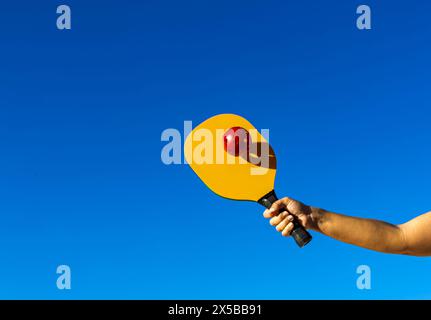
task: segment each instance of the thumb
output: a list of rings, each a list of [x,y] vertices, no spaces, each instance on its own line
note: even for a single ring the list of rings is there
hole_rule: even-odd
[[[270,218],[278,215],[281,210],[285,208],[285,204],[283,203],[283,199],[279,199],[272,204],[271,207],[266,210],[265,209],[264,216],[266,218]]]
[[[302,203],[291,198],[287,197],[286,197],[282,199],[286,209],[289,213],[296,216],[301,214],[303,210],[302,209]]]

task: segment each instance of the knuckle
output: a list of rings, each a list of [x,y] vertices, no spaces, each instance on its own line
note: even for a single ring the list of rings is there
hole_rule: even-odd
[[[282,200],[283,204],[287,206],[292,200],[292,199],[288,197],[284,197]]]
[[[289,198],[286,202],[286,209],[289,211],[294,211],[296,202],[294,200],[290,199]]]

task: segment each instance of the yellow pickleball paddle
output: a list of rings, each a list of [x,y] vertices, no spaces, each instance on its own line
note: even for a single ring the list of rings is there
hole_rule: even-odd
[[[185,159],[193,170],[209,189],[222,197],[235,200],[255,201],[268,208],[278,199],[274,190],[274,184],[276,173],[276,160],[275,155],[265,139],[252,124],[242,117],[234,114],[221,114],[209,118],[193,129],[186,139],[184,146]],[[224,142],[224,134],[232,128],[239,128],[247,130],[247,150],[251,155],[245,159],[227,152]],[[291,234],[298,246],[302,247],[311,241],[312,237],[296,219],[293,230]],[[262,157],[266,152],[266,158]]]

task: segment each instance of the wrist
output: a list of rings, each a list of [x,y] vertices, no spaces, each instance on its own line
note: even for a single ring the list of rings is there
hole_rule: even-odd
[[[314,230],[315,231],[322,232],[323,226],[327,217],[327,211],[326,211],[320,208],[312,207],[311,206],[310,225],[310,229]]]

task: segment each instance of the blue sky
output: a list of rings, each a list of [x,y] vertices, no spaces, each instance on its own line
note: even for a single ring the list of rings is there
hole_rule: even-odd
[[[431,92],[430,87],[431,55],[429,15],[431,4],[421,1],[161,1],[57,1],[2,3],[0,22],[2,48],[0,58],[0,298],[49,299],[219,299],[414,299],[431,298],[430,259],[385,255],[346,245],[316,233],[309,247],[299,250],[292,241],[277,234],[261,216],[262,208],[254,203],[234,202],[219,198],[209,191],[186,165],[166,166],[160,161],[162,131],[167,128],[182,128],[185,119],[197,124],[212,115],[228,112],[243,115],[258,128],[270,128],[270,141],[278,156],[277,192],[332,211],[400,223],[429,210]],[[56,6],[67,3],[72,9],[72,31],[56,30]],[[372,9],[372,31],[356,30],[356,6],[365,3]],[[56,288],[56,268],[65,263],[72,269],[72,291],[61,291]],[[363,291],[356,289],[356,266],[368,264],[372,271],[372,290]]]

